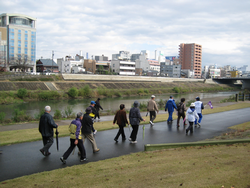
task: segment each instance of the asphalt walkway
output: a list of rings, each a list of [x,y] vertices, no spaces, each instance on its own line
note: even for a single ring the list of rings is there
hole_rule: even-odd
[[[178,130],[176,127],[176,119],[172,124],[168,125],[166,122],[156,123],[152,128],[149,124],[145,126],[145,136],[143,140],[143,134],[142,126],[140,126],[137,139],[138,143],[136,144],[132,144],[127,140],[122,142],[120,137],[118,143],[115,143],[113,139],[117,132],[117,129],[97,132],[96,139],[97,144],[100,149],[100,152],[93,154],[91,146],[88,141],[85,142],[85,146],[87,154],[88,162],[92,162],[111,158],[136,152],[144,151],[144,144],[174,143],[199,141],[217,136],[226,131],[228,127],[250,121],[249,112],[250,108],[244,108],[246,109],[241,109],[206,115],[203,116],[202,124],[201,128],[195,128],[193,134],[185,135],[185,129],[182,125]],[[74,155],[70,155],[67,161],[67,164],[63,165],[59,159],[67,149],[69,146],[69,137],[59,138],[59,151],[56,150],[56,144],[54,143],[50,149],[51,155],[45,158],[38,149],[42,148],[42,141],[31,142],[1,147],[2,153],[0,156],[0,181],[1,181],[35,173],[57,169],[80,164],[79,157],[76,150]],[[128,139],[130,133],[129,128],[125,128],[125,133]]]

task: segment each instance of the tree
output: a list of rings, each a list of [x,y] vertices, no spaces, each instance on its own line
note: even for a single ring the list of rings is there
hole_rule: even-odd
[[[28,55],[24,54],[19,54],[14,57],[10,58],[9,62],[9,66],[12,68],[17,68],[21,70],[23,72],[28,68],[33,68],[34,64],[33,66],[31,59]]]

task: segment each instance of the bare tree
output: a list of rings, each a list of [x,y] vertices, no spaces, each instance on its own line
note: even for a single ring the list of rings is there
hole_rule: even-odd
[[[23,72],[28,68],[33,68],[33,64],[30,57],[28,55],[24,54],[19,54],[14,57],[10,58],[9,62],[9,66],[12,68],[17,68],[21,70]]]

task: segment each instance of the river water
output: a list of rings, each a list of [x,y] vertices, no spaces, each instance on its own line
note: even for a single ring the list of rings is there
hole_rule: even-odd
[[[95,101],[98,98],[94,98],[90,99],[84,99],[78,100],[80,99],[61,100],[39,101],[35,101],[24,103],[18,104],[0,105],[0,112],[5,112],[6,116],[5,118],[11,118],[14,110],[15,109],[25,110],[27,115],[34,117],[34,115],[39,113],[47,105],[51,106],[52,110],[50,115],[54,115],[55,110],[58,109],[64,114],[65,109],[69,106],[73,107],[73,112],[76,113],[80,111],[84,111],[90,105],[90,101],[93,100]],[[140,103],[147,103],[150,99],[151,95],[147,96],[134,96],[122,97],[104,98],[100,100],[100,103],[104,110],[104,111],[113,110],[118,110],[120,105],[121,104],[125,104],[126,109],[129,109],[136,99]],[[172,95],[176,101],[180,101],[181,98],[185,98],[187,101],[191,100],[195,100],[195,97],[198,96],[202,99],[217,97],[224,97],[226,98],[234,94],[238,93],[236,90],[231,92],[227,92],[205,93],[199,93],[177,94]],[[165,101],[169,99],[170,94],[164,94],[160,95],[156,95],[155,101],[157,101],[161,99]]]

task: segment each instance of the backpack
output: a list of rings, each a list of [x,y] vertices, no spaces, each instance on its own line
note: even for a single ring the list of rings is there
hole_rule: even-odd
[[[183,103],[180,102],[177,106],[177,110],[179,113],[183,113],[183,107],[182,109]]]

